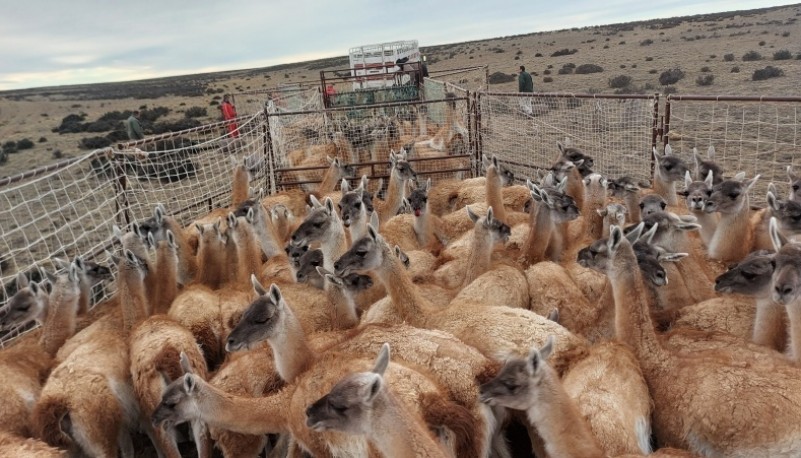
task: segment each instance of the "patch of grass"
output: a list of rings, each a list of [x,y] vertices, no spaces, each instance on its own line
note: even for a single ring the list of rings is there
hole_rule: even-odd
[[[508,74],[501,72],[496,72],[491,74],[488,80],[489,84],[500,84],[512,82],[517,79],[517,75]]]
[[[739,66],[733,66],[730,72],[733,73],[739,73],[740,71],[740,70]]]
[[[648,46],[654,43],[655,42],[651,39],[645,39],[640,42],[640,46]]]
[[[184,114],[186,118],[193,118],[204,117],[208,115],[206,107],[193,106],[185,110]]]
[[[549,76],[547,76],[543,78],[543,82],[545,83],[549,83],[553,82],[553,78]]]
[[[658,73],[658,70],[656,69],[652,69],[647,72],[650,74],[654,74]]]
[[[701,68],[700,71],[704,73],[707,73],[711,71],[709,67],[707,66],[705,66]]]
[[[645,61],[648,62],[653,61],[653,57],[652,57],[649,56],[645,58]]]
[[[674,86],[664,86],[662,90],[662,93],[665,95],[674,94],[678,92],[678,89]]]

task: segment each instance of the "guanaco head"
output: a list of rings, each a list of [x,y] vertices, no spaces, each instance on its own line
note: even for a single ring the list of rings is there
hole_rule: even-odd
[[[551,171],[556,179],[557,180],[561,180],[566,177],[570,175],[575,169],[578,172],[577,168],[584,164],[582,158],[576,162],[571,161],[566,159],[562,157],[551,167]]]
[[[32,320],[36,320],[40,323],[44,322],[45,317],[49,300],[49,293],[48,288],[51,284],[47,279],[40,283],[30,281],[24,273],[20,272],[17,276],[17,291],[0,311],[0,330],[4,330],[11,329],[28,322]],[[45,281],[48,286],[45,286]]]
[[[483,164],[485,171],[485,175],[487,179],[495,179],[500,180],[501,187],[513,185],[514,181],[514,173],[499,163],[498,158],[493,154],[491,158],[483,155]]]
[[[365,193],[364,189],[361,185],[352,191],[343,192],[342,196],[338,204],[342,222],[345,227],[350,227],[352,224],[360,222],[362,219],[367,217],[368,211],[367,204],[365,201]],[[343,184],[346,182],[343,179]],[[370,204],[372,203],[370,198]]]
[[[330,165],[336,172],[339,178],[354,178],[356,175],[356,167],[352,165],[346,164],[338,158],[333,158],[327,157]]]
[[[322,278],[330,282],[342,290],[353,293],[368,289],[373,286],[373,279],[368,275],[353,273],[341,277],[324,269],[321,265],[316,268],[316,273]]]
[[[652,214],[657,212],[661,212],[665,210],[667,206],[667,202],[658,194],[650,194],[641,198],[639,205],[641,212],[641,216],[644,218]]]
[[[624,226],[628,210],[625,205],[617,204],[609,204],[604,208],[596,209],[597,213],[604,219],[604,237],[608,236],[609,228],[612,225]]]
[[[801,178],[794,173],[792,165],[788,165],[786,169],[789,181],[790,189],[790,194],[787,200],[796,201],[801,201]]]
[[[124,250],[130,250],[140,258],[143,259],[148,259],[148,252],[146,244],[146,239],[147,233],[142,232],[138,224],[134,222],[131,225],[131,229],[129,232],[123,233],[119,227],[115,225],[112,227],[114,238],[121,243]]]
[[[685,190],[679,193],[685,198],[687,207],[691,212],[700,212],[704,211],[706,201],[712,193],[713,187],[713,172],[711,169],[702,181],[693,181],[689,171],[685,175]]]
[[[710,145],[707,151],[707,158],[706,160],[698,153],[697,148],[693,148],[694,165],[695,164],[693,175],[697,181],[705,181],[711,172],[712,176],[712,186],[713,186],[723,181],[723,169],[715,161],[715,150],[714,146]]]
[[[382,237],[372,225],[368,225],[367,235],[352,244],[351,248],[337,260],[334,264],[335,273],[340,276],[345,275],[353,271],[374,269],[380,266],[383,262],[383,246],[386,245]]]
[[[480,231],[485,231],[489,236],[491,244],[499,241],[506,242],[511,234],[511,230],[509,226],[494,217],[493,208],[489,207],[487,210],[487,215],[483,218],[472,212],[469,206],[465,207],[469,217],[474,224],[477,232]]]
[[[596,173],[591,173],[583,178],[584,185],[588,194],[599,199],[604,199],[605,201],[607,191],[609,184],[608,180],[601,175]]]
[[[714,186],[712,191],[707,200],[705,206],[704,211],[708,213],[718,212],[724,214],[739,213],[748,200],[747,193],[751,189],[758,179],[760,175],[756,175],[753,179],[741,181],[737,180],[726,180]]]
[[[406,269],[410,267],[411,260],[407,253],[405,253],[398,245],[394,245],[394,252],[396,256],[400,259]]]
[[[405,149],[397,154],[390,152],[391,176],[395,178],[395,179],[404,183],[409,180],[416,179],[417,175],[407,160]]]
[[[334,209],[334,205],[331,197],[326,197],[322,205],[313,195],[309,197],[312,199],[313,207],[307,216],[301,224],[293,233],[290,239],[290,243],[294,245],[307,244],[325,239],[334,226],[341,223],[337,214]]]
[[[324,289],[324,278],[318,273],[317,268],[323,265],[323,252],[319,249],[306,251],[299,259],[297,270],[295,274],[297,283],[306,283],[318,289]]]
[[[773,300],[778,304],[787,306],[796,302],[801,295],[801,244],[789,242],[779,231],[777,220],[771,217],[769,224],[769,231],[776,253],[774,259],[775,267],[772,278],[773,290]]]
[[[767,194],[767,201],[772,216],[777,218],[778,226],[781,232],[786,236],[791,236],[801,234],[801,201],[787,200],[782,200],[778,199],[776,188],[771,182]]]
[[[688,168],[684,161],[680,158],[672,154],[672,147],[669,145],[665,145],[664,154],[660,154],[654,146],[653,153],[657,165],[655,168],[655,177],[659,178],[662,182],[669,183],[675,182],[683,179]]]
[[[161,401],[151,416],[151,420],[154,427],[158,428],[169,429],[177,425],[187,421],[195,420],[200,418],[197,400],[200,390],[200,384],[205,383],[201,378],[192,373],[185,373],[183,376],[178,378],[167,386],[162,396]]]
[[[751,253],[739,263],[733,266],[726,272],[717,277],[715,281],[715,291],[723,293],[733,293],[759,297],[769,297],[771,292],[772,278],[774,271],[774,259],[775,253],[765,250],[759,250]]]
[[[480,398],[483,403],[519,410],[528,410],[539,402],[542,396],[549,396],[550,386],[553,380],[558,377],[553,369],[548,365],[547,360],[553,351],[555,343],[554,336],[550,335],[542,347],[532,347],[528,355],[523,358],[514,358],[507,360],[496,377],[480,386]]]
[[[366,435],[371,429],[374,403],[385,389],[385,382],[383,377],[390,360],[390,344],[384,343],[371,371],[352,374],[347,376],[334,385],[330,392],[306,408],[306,426],[316,431],[334,430],[353,434]]]
[[[540,187],[528,180],[527,184],[531,192],[532,199],[538,202],[550,212],[552,220],[557,224],[567,222],[577,218],[579,215],[579,210],[574,199],[570,196],[564,193],[563,186],[567,179],[563,178],[557,187]]]
[[[277,285],[272,284],[267,291],[253,274],[251,280],[257,297],[244,312],[239,322],[229,335],[226,345],[226,351],[231,352],[249,348],[255,344],[272,338],[278,335],[282,330],[287,306]]]
[[[592,173],[592,168],[594,165],[594,161],[592,157],[584,153],[576,147],[564,146],[561,142],[557,142],[557,146],[560,151],[560,156],[568,161],[572,162],[577,165],[580,173],[582,177],[586,177]]]
[[[408,197],[408,200],[411,210],[415,217],[419,217],[427,212],[428,204],[428,194],[431,188],[431,180],[429,177],[424,184],[416,186],[414,190],[412,190]]]
[[[292,267],[296,269],[300,268],[300,261],[303,255],[308,252],[310,248],[308,244],[304,244],[294,245],[290,243],[285,246],[285,251]]]
[[[653,243],[667,249],[682,249],[685,242],[685,232],[701,229],[696,218],[691,215],[677,215],[671,212],[657,211],[641,219],[644,226],[644,231],[650,231],[653,227],[656,232],[652,239]],[[625,234],[634,229],[638,225],[632,225],[625,228]]]
[[[637,181],[637,180],[629,176],[624,176],[617,179],[608,179],[608,189],[612,196],[622,198],[630,194],[636,194],[640,192],[641,187]]]
[[[88,261],[77,255],[73,261],[78,268],[81,284],[91,288],[107,280],[111,280],[113,276],[111,269],[103,265],[93,261]],[[58,258],[52,258],[53,261],[61,270],[68,271],[71,263],[69,261]]]

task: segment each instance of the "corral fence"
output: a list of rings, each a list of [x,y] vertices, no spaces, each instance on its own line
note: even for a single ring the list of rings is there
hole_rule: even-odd
[[[123,226],[150,217],[159,202],[185,226],[215,208],[230,205],[231,159],[246,162],[253,172],[251,185],[272,192],[308,186],[320,181],[325,164],[313,163],[311,151],[329,152],[357,165],[359,174],[387,178],[389,149],[439,131],[446,121],[453,123],[447,149],[437,156],[418,157],[412,147],[411,160],[421,176],[435,179],[476,176],[484,155],[495,154],[521,178],[534,175],[538,169],[550,167],[558,155],[555,143],[560,141],[582,149],[595,158],[595,171],[610,176],[628,175],[644,180],[651,178],[653,145],[670,142],[676,152],[691,164],[693,146],[703,154],[711,144],[728,173],[762,174],[757,190],[751,193],[753,203],[763,203],[766,183],[775,180],[784,196],[787,192],[785,166],[798,162],[800,98],[670,96],[665,100],[655,95],[526,94],[473,91],[459,84],[482,76],[482,67],[453,80],[425,79],[423,100],[324,109],[319,88],[286,88],[279,96],[253,93],[252,98],[273,97],[255,102],[252,112],[240,118],[117,145],[0,180],[0,307],[15,290],[15,278],[18,271],[38,280],[39,268],[56,271],[52,258],[70,259],[77,255],[108,265],[107,250],[115,250],[111,225]],[[113,283],[95,292],[95,303],[109,296],[115,290]],[[19,331],[0,336],[0,344],[10,341]],[[243,108],[243,93],[236,102]]]

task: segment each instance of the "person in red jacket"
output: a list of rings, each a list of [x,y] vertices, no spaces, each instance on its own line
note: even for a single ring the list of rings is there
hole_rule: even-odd
[[[229,120],[236,119],[237,115],[235,107],[230,100],[230,95],[226,94],[223,98],[223,101],[220,106],[224,120]],[[233,121],[228,124],[228,129],[230,133],[233,138],[238,138],[239,134],[237,123]]]

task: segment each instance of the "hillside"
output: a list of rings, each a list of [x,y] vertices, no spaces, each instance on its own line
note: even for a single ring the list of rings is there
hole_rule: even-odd
[[[536,91],[587,93],[642,92],[761,95],[796,95],[801,78],[801,4],[765,9],[653,20],[495,38],[485,40],[424,47],[431,71],[480,65],[488,66],[492,81],[512,81],[488,85],[491,91],[516,91],[515,75],[520,64],[525,65],[534,77]],[[187,108],[196,107],[195,123],[215,120],[218,114],[216,107],[222,93],[263,89],[290,82],[317,82],[322,69],[342,69],[348,65],[345,56],[264,68],[238,70],[127,82],[29,89],[0,92],[0,144],[28,139],[34,146],[8,156],[8,161],[0,166],[0,176],[12,175],[62,158],[83,154],[79,146],[80,140],[103,133],[53,133],[67,115],[85,114],[85,122],[96,121],[108,112],[163,107],[170,111],[158,121],[183,124]],[[773,65],[782,76],[754,81],[754,71]],[[662,73],[674,69],[671,74],[684,76],[673,84],[659,84]],[[600,72],[583,74],[575,72],[593,67]]]

